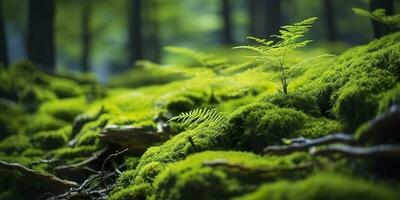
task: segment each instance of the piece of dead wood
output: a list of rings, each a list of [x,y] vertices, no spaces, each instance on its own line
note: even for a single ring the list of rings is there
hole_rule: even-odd
[[[150,127],[123,126],[113,125],[107,125],[101,132],[100,137],[100,141],[106,144],[111,144],[116,145],[121,148],[124,149],[128,148],[130,152],[138,152],[146,150],[150,146],[160,143],[162,141],[160,136],[156,133],[154,129]]]
[[[44,173],[36,171],[37,170],[30,169],[18,163],[10,163],[0,160],[0,168],[2,169],[19,171],[21,173],[34,179],[37,179],[41,181],[46,182],[46,185],[50,190],[51,191],[56,193],[61,192],[68,190],[72,187],[77,187],[78,185],[77,183],[72,181],[61,179],[52,174]]]
[[[345,145],[330,145],[319,148],[311,148],[309,152],[313,155],[326,155],[331,154],[338,153],[341,155],[356,157],[377,158],[396,158],[400,159],[400,145],[396,145],[384,144],[383,145],[379,145],[367,147],[361,147]]]
[[[340,133],[337,133],[314,139],[296,138],[288,140],[289,144],[290,145],[285,145],[269,146],[263,149],[264,154],[287,154],[298,151],[308,151],[310,147],[335,143],[352,143],[356,142],[352,135]]]

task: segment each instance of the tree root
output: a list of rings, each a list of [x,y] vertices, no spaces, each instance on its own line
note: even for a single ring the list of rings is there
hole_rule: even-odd
[[[0,168],[2,169],[11,170],[15,170],[25,175],[48,183],[45,185],[49,185],[51,189],[51,191],[56,192],[61,192],[67,190],[68,190],[73,187],[77,187],[79,185],[75,182],[66,180],[56,177],[55,175],[42,173],[26,167],[18,163],[10,163],[0,160]]]
[[[324,147],[318,148],[311,148],[309,152],[313,155],[326,155],[336,153],[338,153],[342,155],[356,157],[379,158],[400,158],[400,145],[396,145],[382,144],[384,145],[379,145],[368,147],[360,147],[344,145],[329,145]]]
[[[323,145],[335,143],[355,143],[355,141],[352,135],[340,133],[335,133],[337,134],[328,135],[320,138],[314,139],[297,138],[291,139],[289,141],[290,145],[269,146],[263,149],[264,154],[287,154],[298,151],[308,151],[310,147],[314,147],[319,145]]]

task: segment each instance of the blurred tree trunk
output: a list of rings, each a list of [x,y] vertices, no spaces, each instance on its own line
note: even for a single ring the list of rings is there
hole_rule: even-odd
[[[335,22],[335,17],[333,3],[334,3],[333,0],[323,0],[324,12],[325,16],[326,34],[328,40],[332,42],[338,41],[337,40],[337,28]]]
[[[222,40],[223,44],[228,45],[232,44],[233,42],[233,36],[232,26],[231,9],[231,5],[229,1],[230,0],[221,0],[221,13],[223,21],[223,27]]]
[[[143,39],[142,28],[142,15],[141,11],[142,5],[142,0],[129,0],[128,22],[128,26],[129,30],[128,33],[128,42],[129,56],[128,60],[130,65],[137,61],[138,60],[143,59],[143,54],[142,43]]]
[[[55,4],[54,0],[29,0],[29,11],[27,47],[28,53],[28,57],[31,61],[35,63],[46,72],[51,73],[55,72],[55,58],[54,35],[54,10]]]
[[[9,63],[8,62],[7,44],[5,29],[5,24],[3,18],[3,13],[2,0],[0,0],[0,63],[4,64],[7,67]]]
[[[393,15],[394,9],[394,1],[392,0],[370,0],[369,9],[371,11],[373,11],[377,9],[385,9],[387,15]],[[373,31],[374,38],[379,38],[391,32],[389,27],[388,26],[373,20],[371,20]]]
[[[277,34],[279,30],[282,23],[281,2],[280,0],[249,0],[250,18],[250,31],[253,36],[265,38],[271,35]]]
[[[159,27],[160,29],[159,18],[159,6],[158,1],[160,0],[150,0],[147,9],[150,16],[148,16],[148,17],[150,21],[150,36],[149,40],[150,44],[150,48],[148,52],[149,54],[149,58],[153,61],[158,63],[161,59],[161,49],[160,32]]]
[[[84,0],[82,3],[82,56],[81,61],[82,71],[86,73],[90,71],[91,50],[92,37],[91,32],[90,23],[92,15],[92,0]]]

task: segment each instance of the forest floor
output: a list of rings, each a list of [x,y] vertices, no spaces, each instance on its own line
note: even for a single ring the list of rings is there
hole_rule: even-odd
[[[1,69],[0,80],[0,199],[155,199],[159,200],[188,199],[301,199],[400,199],[399,175],[400,159],[400,33],[394,33],[366,45],[354,47],[339,55],[320,59],[307,65],[302,73],[290,82],[287,94],[283,94],[276,80],[277,72],[265,69],[254,63],[235,64],[191,50],[174,49],[179,52],[193,57],[198,62],[193,66],[175,65],[163,66],[145,61],[141,62],[130,72],[114,78],[109,87],[102,86],[91,76],[72,77],[64,75],[48,75],[41,72],[31,63],[23,62]]]

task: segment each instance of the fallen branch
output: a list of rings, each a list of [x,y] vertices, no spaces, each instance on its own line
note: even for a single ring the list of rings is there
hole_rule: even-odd
[[[298,151],[307,151],[312,147],[329,144],[336,143],[354,143],[355,141],[352,135],[340,133],[335,133],[337,134],[333,134],[322,137],[321,138],[313,139],[296,138],[289,140],[290,145],[269,146],[265,148],[264,148],[263,152],[266,154],[287,154]]]
[[[71,170],[79,168],[82,168],[82,166],[86,165],[92,162],[97,160],[108,151],[108,147],[106,147],[98,151],[93,153],[92,156],[85,160],[75,164],[68,165],[64,165],[56,167],[54,170],[58,171],[67,170]]]
[[[115,157],[117,157],[122,154],[128,151],[127,147],[126,149],[123,150],[119,152],[113,153],[115,154],[110,154],[104,161],[101,168],[101,178],[103,185],[106,190],[107,192],[108,190],[108,186],[106,182],[105,183],[104,175],[105,173],[104,172],[106,163],[111,159]]]
[[[319,148],[314,148],[310,149],[310,153],[313,155],[326,155],[336,153],[347,156],[359,157],[378,158],[400,158],[400,145],[393,145],[383,144],[385,145],[380,145],[368,147],[359,147],[344,145],[329,145],[325,147]]]
[[[42,181],[46,182],[49,187],[54,192],[61,192],[67,190],[68,190],[72,187],[76,187],[79,185],[75,182],[62,179],[61,179],[55,176],[56,175],[42,173],[26,167],[18,163],[10,163],[0,160],[0,168],[8,170],[14,170],[18,171],[23,174],[32,178],[41,180]]]

